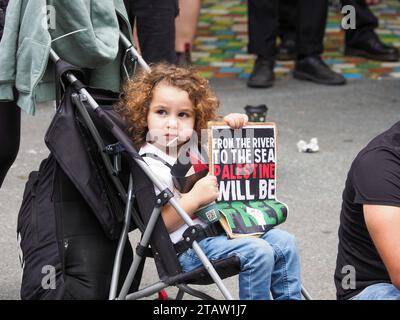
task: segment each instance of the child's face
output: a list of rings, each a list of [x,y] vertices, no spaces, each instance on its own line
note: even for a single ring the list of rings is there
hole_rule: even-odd
[[[164,83],[160,83],[154,88],[153,97],[149,109],[147,120],[149,135],[147,138],[156,145],[163,148],[167,147],[175,147],[181,145],[188,140],[189,140],[193,133],[195,122],[195,113],[192,102],[190,100],[187,92],[176,87]]]

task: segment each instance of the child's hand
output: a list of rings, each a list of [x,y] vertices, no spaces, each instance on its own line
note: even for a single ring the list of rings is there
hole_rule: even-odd
[[[224,122],[232,128],[234,129],[238,129],[248,124],[248,116],[245,114],[235,113],[231,113],[224,117]]]
[[[190,192],[192,198],[197,204],[199,208],[204,206],[214,201],[218,198],[219,194],[217,178],[212,175],[207,175],[196,182]]]

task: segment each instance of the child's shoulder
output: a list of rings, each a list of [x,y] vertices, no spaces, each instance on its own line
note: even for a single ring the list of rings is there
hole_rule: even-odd
[[[143,158],[144,156],[147,163],[149,159],[152,162],[159,162],[163,163],[167,162],[169,165],[173,165],[175,163],[176,159],[177,158],[172,157],[164,152],[164,151],[149,143],[146,143],[140,148],[139,153]]]
[[[139,155],[140,154],[147,152],[154,151],[154,149],[155,147],[150,144],[146,142],[144,145],[142,145],[139,151]]]

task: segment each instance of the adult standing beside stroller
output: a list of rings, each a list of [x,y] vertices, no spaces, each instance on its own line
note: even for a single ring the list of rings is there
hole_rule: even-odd
[[[9,0],[0,0],[0,39],[1,39],[3,32],[5,20],[6,9],[8,4]]]
[[[163,61],[170,63],[175,63],[176,59],[175,44],[175,19],[179,11],[177,0],[159,0],[155,1],[143,0],[124,0],[124,1],[132,27],[136,23],[137,32],[141,54],[147,63],[153,63]]]
[[[197,181],[188,193],[181,194],[174,186],[170,168],[164,164],[174,165],[182,146],[192,143],[197,147],[198,137],[201,137],[201,130],[206,128],[207,122],[214,119],[218,103],[216,96],[212,93],[206,80],[202,78],[192,69],[187,69],[166,65],[154,65],[150,73],[142,72],[125,86],[123,98],[117,107],[125,117],[134,142],[150,167],[178,199],[179,205],[193,218],[195,223],[205,226],[196,216],[196,210],[216,200],[219,192],[216,177],[209,175]],[[221,233],[217,236],[209,237],[199,241],[199,245],[209,259],[217,259],[237,255],[241,263],[241,270],[239,276],[239,295],[241,299],[270,299],[270,292],[276,300],[301,299],[300,268],[299,257],[294,237],[288,233],[279,229],[271,229],[259,238],[228,239],[226,235]],[[186,226],[173,207],[168,204],[163,207],[161,214],[166,228],[170,234],[171,242],[177,244],[181,238]],[[192,248],[180,253],[179,258],[183,271],[187,272],[201,266],[201,262]],[[247,116],[240,114],[230,114],[223,119],[232,128],[239,128],[247,124]],[[165,160],[161,161],[146,156],[149,152]]]
[[[178,66],[187,67],[192,64],[192,60],[191,55],[193,44],[195,38],[200,12],[201,4],[201,0],[179,0],[179,14],[176,19],[175,23],[176,27],[176,36],[175,45],[177,57],[176,63]]]
[[[173,63],[182,66],[187,66],[191,65],[191,50],[197,26],[198,17],[200,12],[200,0],[189,1],[167,0],[156,1],[140,0],[123,0],[127,9],[131,24],[134,25],[138,40],[136,46],[140,51],[144,59],[148,63],[164,62]]]
[[[130,38],[131,30],[124,5],[122,0],[93,1],[89,2],[80,0],[75,1],[15,0],[8,4],[3,36],[0,43],[0,124],[2,148],[0,159],[0,185],[17,154],[20,138],[20,108],[30,114],[34,114],[38,103],[55,100],[56,94],[54,79],[54,67],[49,61],[50,46],[54,49],[64,60],[85,70],[89,85],[119,91],[122,78],[121,67],[121,55],[119,51],[119,30]],[[4,5],[8,2],[3,0],[0,4]]]
[[[74,70],[78,67],[81,71],[76,72],[77,77],[85,78],[83,82],[88,85],[119,92],[124,76],[121,68],[123,53],[120,49],[119,40],[121,31],[127,38],[131,38],[131,29],[124,4],[122,0],[87,1],[83,0],[66,1],[56,0],[13,0],[8,5],[3,37],[0,43],[0,100],[16,101],[17,106],[32,115],[40,102],[56,100],[56,93],[54,65],[49,62],[50,48],[53,48],[62,59],[70,64],[67,69]],[[81,211],[69,208],[65,210],[61,225],[54,225],[54,209],[58,206],[57,199],[52,197],[54,190],[45,189],[34,199],[48,199],[48,207],[29,205],[31,198],[36,196],[32,185],[37,185],[45,176],[46,165],[42,165],[39,171],[43,174],[32,173],[29,179],[18,219],[18,230],[24,255],[22,260],[23,272],[21,291],[21,299],[63,299],[67,298],[94,299],[106,299],[108,295],[108,283],[103,280],[111,271],[105,262],[111,261],[115,250],[109,250],[116,243],[103,232],[93,210],[82,200]],[[56,270],[56,290],[46,290],[41,283],[43,276],[42,269],[43,265],[52,265]],[[59,251],[58,243],[63,243],[64,231],[70,231],[68,249],[69,253],[64,256]],[[62,196],[80,195],[71,185],[72,181],[67,181],[68,189]],[[49,157],[43,164],[54,164],[54,158]],[[9,139],[10,131],[0,138]],[[60,184],[49,184],[54,188]],[[69,200],[68,204],[77,203]],[[97,201],[101,205],[105,202]]]
[[[14,101],[0,101],[0,144],[1,148],[0,157],[0,188],[9,169],[16,157],[19,149],[20,135],[20,109]],[[8,5],[9,0],[0,0],[0,42],[3,35],[7,5]]]

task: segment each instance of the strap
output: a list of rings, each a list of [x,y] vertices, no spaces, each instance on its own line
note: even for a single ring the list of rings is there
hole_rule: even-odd
[[[152,158],[161,162],[169,168],[172,169],[172,165],[171,165],[159,156],[155,154],[151,153],[145,153],[140,155],[143,157],[148,157]]]
[[[212,224],[208,224],[207,227],[203,228],[201,233],[199,233],[199,235],[195,240],[198,242],[206,238],[210,237],[214,237],[225,233],[225,232],[220,223],[214,223]],[[188,242],[183,239],[183,240],[180,241],[174,244],[174,248],[178,256],[190,248],[192,246]]]

